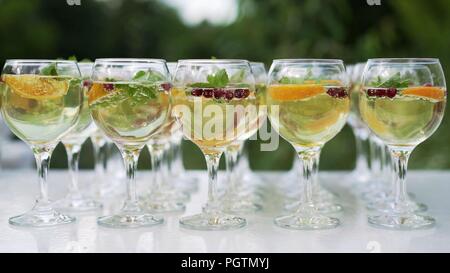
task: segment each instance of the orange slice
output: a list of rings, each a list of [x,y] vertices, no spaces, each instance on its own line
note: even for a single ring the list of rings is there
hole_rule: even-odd
[[[69,87],[70,79],[58,79],[54,77],[50,77],[37,75],[4,75],[3,80],[7,86],[13,90],[13,92],[22,97],[30,99],[52,99],[61,97],[67,94]]]
[[[320,94],[325,93],[326,89],[322,85],[312,84],[299,85],[297,84],[287,84],[283,85],[272,85],[268,87],[268,92],[272,99],[282,101],[299,100],[304,99],[315,96]]]
[[[100,98],[109,94],[108,93],[103,87],[103,84],[99,83],[93,83],[89,91],[88,92],[88,102],[91,103]]]
[[[402,94],[405,95],[415,96],[433,99],[436,100],[441,101],[445,98],[445,94],[444,90],[438,87],[412,87],[406,89],[402,91]]]

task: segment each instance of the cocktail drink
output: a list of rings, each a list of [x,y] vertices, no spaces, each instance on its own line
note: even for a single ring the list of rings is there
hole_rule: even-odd
[[[51,155],[58,142],[75,126],[79,116],[83,99],[79,69],[76,62],[55,60],[7,60],[2,72],[2,80],[4,87],[2,94],[2,112],[4,120],[13,133],[31,147],[35,155],[38,169],[40,194],[32,210],[22,215],[10,218],[9,223],[14,225],[38,227],[64,224],[73,222],[75,218],[62,214],[54,210],[48,198],[47,181],[47,174]]]
[[[293,145],[302,163],[302,186],[303,190],[297,210],[294,214],[276,218],[275,223],[281,227],[295,229],[315,229],[334,228],[339,224],[339,220],[320,213],[315,204],[312,185],[317,176],[318,158],[323,145],[336,136],[344,126],[350,109],[350,101],[346,81],[344,64],[341,60],[289,59],[285,60],[274,60],[269,73],[269,82],[267,94],[267,102],[269,113],[269,118],[274,129],[285,139]]]
[[[246,223],[245,219],[237,216],[225,214],[217,195],[217,171],[220,157],[227,147],[231,145],[250,132],[251,125],[258,119],[257,112],[259,101],[256,96],[255,83],[251,70],[249,62],[244,60],[180,60],[174,79],[174,88],[173,93],[175,106],[174,111],[182,125],[184,136],[192,141],[201,149],[205,156],[208,165],[209,181],[208,201],[204,208],[203,213],[182,218],[180,222],[181,226],[192,229],[209,230],[219,230],[243,227]]]
[[[266,122],[267,116],[267,111],[265,103],[266,93],[267,72],[263,63],[259,62],[252,62],[250,63],[255,80],[256,97],[258,100],[259,109],[257,111],[258,119],[253,120],[256,122],[249,124],[249,129],[247,133],[242,136],[238,141],[227,147],[225,152],[227,177],[226,188],[222,200],[225,210],[234,213],[249,213],[261,210],[262,208],[260,197],[256,193],[256,185],[259,179],[250,171],[247,152],[244,151],[244,147],[245,141],[255,135],[261,126]]]
[[[140,152],[148,142],[165,124],[169,115],[170,107],[169,91],[171,87],[170,78],[165,61],[152,59],[96,59],[92,79],[92,85],[88,93],[90,107],[93,119],[100,130],[117,145],[123,157],[127,173],[127,196],[123,208],[118,214],[100,217],[97,222],[101,225],[108,227],[123,228],[149,226],[162,223],[163,219],[147,213],[138,202],[135,181],[135,173]]]
[[[363,85],[360,101],[361,116],[372,132],[388,146],[391,156],[393,169],[396,173],[391,197],[384,201],[386,210],[379,215],[369,216],[369,223],[377,227],[397,229],[410,229],[425,228],[433,226],[435,222],[434,218],[416,213],[421,206],[410,200],[406,191],[406,176],[408,159],[414,148],[433,134],[441,123],[444,113],[446,102],[446,87],[444,75],[438,59],[373,59],[368,62],[363,75]]]
[[[88,104],[88,100],[87,93],[91,84],[90,79],[92,71],[93,63],[89,62],[79,62],[78,64],[81,74],[82,83],[83,101],[80,116],[76,125],[69,133],[65,135],[61,141],[65,147],[68,158],[68,165],[70,177],[69,191],[66,197],[58,201],[56,205],[61,209],[75,211],[84,211],[99,209],[102,205],[98,202],[85,196],[80,190],[78,184],[78,166],[80,153],[82,145],[93,132],[96,129],[92,121]]]

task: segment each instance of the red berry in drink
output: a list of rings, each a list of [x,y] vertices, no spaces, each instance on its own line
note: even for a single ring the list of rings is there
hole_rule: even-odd
[[[212,98],[214,93],[213,89],[203,89],[203,97],[208,98]]]
[[[394,98],[395,97],[397,93],[397,89],[395,88],[389,88],[385,91],[385,95],[390,98]]]
[[[202,96],[203,92],[203,89],[199,88],[195,88],[191,90],[191,95],[197,97],[198,97]]]
[[[234,92],[234,97],[238,99],[240,99],[244,97],[244,90],[242,89],[235,89]]]
[[[327,90],[327,94],[333,97],[340,98],[346,97],[347,95],[345,89],[341,87],[337,88],[330,88]]]
[[[214,88],[214,98],[216,99],[220,99],[224,97],[225,96],[225,92],[224,90],[220,88],[216,88],[215,90]]]
[[[166,91],[170,91],[170,90],[172,87],[171,83],[163,83],[160,85],[162,86],[160,87]]]
[[[110,91],[114,90],[114,84],[110,83],[105,83],[104,85],[103,83],[103,87],[106,91]]]
[[[232,100],[234,97],[234,92],[231,90],[227,90],[225,94],[225,98],[228,100]]]
[[[84,80],[83,83],[83,87],[85,87],[89,89],[90,89],[92,85],[92,81],[88,80]]]
[[[432,87],[434,86],[430,83],[427,83],[423,86],[426,87]]]
[[[377,96],[377,90],[375,89],[368,89],[367,91],[367,95],[370,96]]]

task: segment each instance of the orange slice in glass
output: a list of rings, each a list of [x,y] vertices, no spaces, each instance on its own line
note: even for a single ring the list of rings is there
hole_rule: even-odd
[[[268,87],[268,92],[272,99],[282,101],[300,100],[315,96],[320,94],[325,93],[326,89],[322,85],[314,84],[306,84],[302,85],[296,84],[286,84],[282,85],[272,85]]]
[[[432,99],[435,100],[440,101],[444,100],[445,96],[445,91],[442,89],[438,87],[412,87],[404,90],[402,92],[403,95],[414,96],[415,96]]]
[[[59,98],[67,94],[69,87],[69,79],[60,79],[53,77],[44,76],[36,75],[4,75],[3,80],[6,85],[13,90],[13,92],[22,97],[30,99],[50,99]]]
[[[108,93],[103,87],[103,84],[99,83],[93,83],[89,91],[88,92],[88,102],[91,103],[100,98],[109,94]]]

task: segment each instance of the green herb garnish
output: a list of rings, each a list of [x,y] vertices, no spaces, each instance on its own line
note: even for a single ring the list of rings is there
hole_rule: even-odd
[[[142,105],[149,101],[157,98],[157,94],[160,90],[160,85],[158,82],[164,81],[164,76],[158,72],[152,71],[139,71],[131,78],[137,83],[118,83],[114,84],[115,91],[112,93],[96,101],[92,105],[92,107],[111,107],[123,102],[123,101],[127,100],[130,106]],[[106,78],[105,81],[108,82],[118,82],[114,79],[110,78]]]
[[[412,78],[408,75],[402,76],[400,72],[398,72],[389,78],[384,80],[379,76],[373,81],[369,84],[369,86],[379,88],[405,88],[409,87],[412,82]]]
[[[56,63],[52,63],[48,65],[41,69],[40,73],[41,75],[50,76],[56,76],[58,75],[57,71],[57,67]]]

